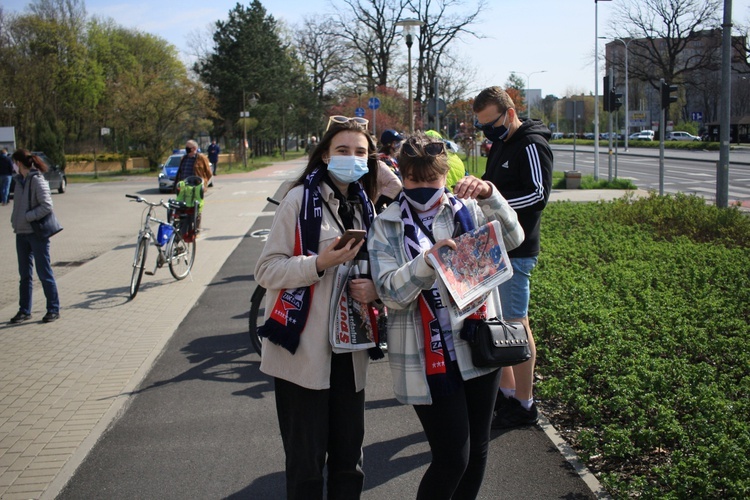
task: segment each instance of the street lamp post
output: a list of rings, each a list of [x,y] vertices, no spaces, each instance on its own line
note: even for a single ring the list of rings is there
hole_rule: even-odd
[[[412,18],[407,18],[396,23],[396,26],[402,26],[405,36],[408,54],[408,92],[410,133],[414,133],[414,115],[412,93],[412,74],[411,49],[413,42],[411,30],[424,24],[422,21]]]
[[[530,119],[531,104],[529,95],[530,91],[530,76],[537,74],[546,72],[546,70],[537,71],[533,72],[527,74],[527,73],[516,71],[511,71],[511,73],[517,73],[526,76],[527,80],[526,98],[527,102],[527,118]]]

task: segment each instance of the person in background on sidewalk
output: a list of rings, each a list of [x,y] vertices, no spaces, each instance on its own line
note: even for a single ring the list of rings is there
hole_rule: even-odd
[[[215,175],[219,160],[220,148],[215,139],[214,139],[208,147],[207,150],[208,159],[212,166],[212,175]]]
[[[527,362],[503,370],[492,428],[508,428],[537,424],[538,412],[533,399],[533,382],[536,354],[536,350],[528,318],[528,307],[530,295],[530,275],[536,264],[540,248],[540,226],[542,211],[546,207],[551,191],[553,164],[553,155],[548,143],[551,133],[541,121],[528,119],[522,120],[518,117],[512,100],[502,88],[496,86],[483,89],[476,98],[472,107],[476,115],[475,125],[493,143],[487,159],[487,167],[483,178],[495,185],[517,214],[526,236],[524,242],[517,248],[508,252],[514,273],[511,279],[500,285],[503,319],[523,322],[529,334],[531,357]]]
[[[400,175],[396,156],[401,143],[404,139],[404,137],[396,131],[391,129],[389,129],[384,131],[381,135],[380,141],[381,145],[378,156],[378,159],[386,164],[400,179]]]
[[[446,180],[446,187],[450,190],[463,177],[467,175],[467,171],[463,162],[455,152],[450,151],[446,142],[446,150],[448,157],[449,171]],[[445,142],[441,134],[435,130],[429,130],[424,133],[429,137]]]
[[[10,321],[15,324],[31,319],[33,277],[33,266],[36,262],[37,274],[41,282],[46,299],[46,314],[41,321],[48,323],[59,319],[60,304],[57,287],[51,265],[49,238],[43,238],[34,233],[30,222],[41,218],[52,212],[52,200],[48,183],[41,174],[49,169],[42,159],[24,149],[19,149],[11,156],[20,173],[15,177],[14,200],[11,221],[16,237],[16,246],[20,279],[19,292],[19,311]]]
[[[0,152],[0,205],[5,207],[9,202],[9,195],[11,180],[14,173],[13,163],[8,154],[7,148],[3,148]]]
[[[268,238],[254,271],[257,283],[267,288],[266,323],[258,330],[263,339],[261,371],[274,378],[277,415],[286,458],[287,499],[323,499],[325,467],[327,470],[327,499],[360,499],[364,482],[362,445],[364,437],[364,406],[369,356],[367,350],[334,354],[330,336],[330,312],[338,266],[354,259],[363,247],[364,240],[354,244],[353,240],[335,249],[346,229],[369,229],[375,214],[371,199],[376,193],[378,170],[375,145],[366,129],[367,119],[332,116],[325,134],[311,154],[306,168],[277,208]],[[377,296],[372,279],[353,279],[349,286],[350,297],[362,303],[375,303]]]
[[[445,143],[420,133],[408,138],[401,147],[399,161],[404,187],[398,199],[374,220],[368,240],[372,276],[379,296],[388,309],[389,360],[396,397],[400,403],[412,405],[422,425],[432,453],[432,461],[421,481],[416,496],[417,500],[456,499],[474,499],[478,495],[484,476],[490,440],[490,428],[500,373],[497,368],[478,368],[472,363],[470,346],[459,334],[465,323],[461,320],[455,326],[438,289],[438,274],[427,258],[427,252],[445,245],[455,249],[454,237],[483,225],[489,220],[500,221],[503,240],[508,250],[517,247],[523,240],[523,231],[513,210],[492,184],[472,176],[466,176],[458,181],[452,195],[445,187],[448,166]],[[485,315],[495,317],[501,307],[496,287],[487,296]]]

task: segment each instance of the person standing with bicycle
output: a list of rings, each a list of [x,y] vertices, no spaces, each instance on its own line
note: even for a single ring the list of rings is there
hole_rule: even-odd
[[[362,470],[362,444],[364,436],[364,391],[369,360],[367,351],[335,354],[331,346],[329,313],[334,294],[337,267],[354,259],[363,247],[364,239],[356,243],[352,240],[337,249],[342,234],[348,229],[368,229],[374,217],[374,207],[371,201],[377,188],[378,169],[375,144],[366,130],[368,119],[333,116],[322,139],[311,153],[307,167],[278,207],[266,244],[255,268],[255,280],[267,290],[266,323],[258,330],[263,339],[261,371],[274,377],[277,414],[286,457],[287,499],[323,499],[324,467],[328,470],[327,484],[328,498],[356,499],[361,495],[364,478]],[[356,279],[350,282],[349,293],[352,298],[363,303],[372,303],[378,299],[371,279]]]
[[[192,140],[187,140],[185,147],[186,153],[181,160],[175,178],[175,193],[179,193],[180,182],[194,176],[200,177],[203,181],[203,193],[207,189],[212,178],[212,174],[209,159],[204,155],[198,152],[198,146],[196,141]],[[195,225],[197,230],[200,229],[202,214],[200,211],[196,217]]]

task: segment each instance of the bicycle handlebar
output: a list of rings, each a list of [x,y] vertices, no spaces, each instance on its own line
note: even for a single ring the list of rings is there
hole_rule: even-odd
[[[125,196],[134,200],[138,202],[141,202],[145,203],[150,206],[153,207],[161,206],[168,209],[169,207],[165,201],[160,199],[158,203],[149,202],[148,200],[147,200],[139,196],[135,195],[126,194]]]
[[[280,202],[271,197],[267,197],[267,201],[275,205],[280,205]]]

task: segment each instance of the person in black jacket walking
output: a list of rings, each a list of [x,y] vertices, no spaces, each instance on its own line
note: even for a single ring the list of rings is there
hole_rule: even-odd
[[[12,176],[14,172],[13,164],[11,159],[8,155],[7,149],[3,148],[0,152],[0,205],[4,206],[8,204],[9,200],[9,192]]]
[[[525,241],[517,248],[508,253],[515,275],[499,286],[504,320],[522,321],[528,329],[532,359],[509,369],[503,369],[496,406],[496,414],[492,424],[493,428],[508,428],[535,424],[538,419],[538,412],[533,400],[533,378],[536,356],[536,350],[528,319],[529,289],[530,275],[536,264],[540,248],[540,230],[541,214],[548,201],[552,185],[553,155],[548,143],[551,133],[541,121],[519,118],[512,100],[502,88],[496,86],[483,89],[474,101],[473,108],[476,115],[475,125],[493,143],[487,159],[487,168],[482,178],[493,183],[515,211],[526,235]]]

